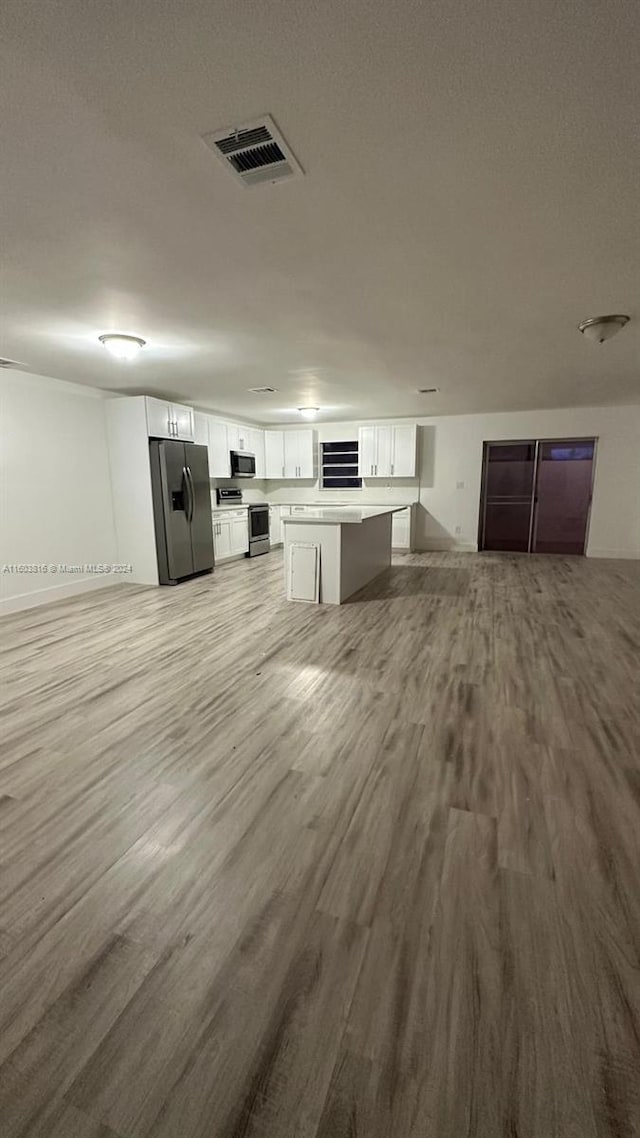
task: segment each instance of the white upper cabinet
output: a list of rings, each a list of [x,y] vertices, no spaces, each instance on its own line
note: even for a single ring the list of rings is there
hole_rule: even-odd
[[[359,473],[361,478],[384,477],[416,477],[416,424],[388,425],[364,426],[359,428]]]
[[[285,478],[292,479],[298,478],[298,468],[299,448],[297,436],[298,432],[284,432],[284,462]]]
[[[203,445],[208,446],[209,437],[208,430],[208,417],[205,413],[194,412],[194,442],[199,445]]]
[[[360,427],[358,433],[359,476],[364,478],[373,476],[375,471],[376,455],[376,428],[372,426]]]
[[[183,405],[171,403],[151,397],[145,397],[147,424],[147,432],[149,437],[172,438],[187,441],[194,441],[194,412],[192,408]]]
[[[385,425],[376,428],[376,466],[375,475],[378,477],[390,477],[392,474],[393,427]]]
[[[230,468],[230,452],[231,448],[229,445],[227,423],[209,417],[208,426],[208,456],[210,477],[221,478],[229,478],[231,473]]]
[[[227,423],[226,428],[228,447],[228,451],[237,451],[244,449],[244,445],[240,446],[240,429],[237,424]]]
[[[315,475],[314,465],[314,432],[308,428],[300,430],[284,432],[284,461],[285,479],[313,479]]]
[[[177,404],[171,404],[172,410],[177,432],[176,438],[187,441],[194,441],[194,412],[192,408]]]
[[[265,474],[267,479],[281,479],[285,477],[284,440],[283,431],[276,431],[266,430],[264,439],[265,445]]]
[[[413,478],[416,474],[416,448],[417,434],[416,423],[406,425],[397,425],[393,427],[391,463],[391,477]]]
[[[313,430],[309,429],[305,429],[295,432],[298,438],[298,468],[299,472],[298,477],[305,479],[313,479],[316,475],[316,449],[315,434]]]
[[[265,432],[258,428],[250,428],[247,432],[247,445],[246,449],[255,456],[256,472],[256,478],[265,479]]]

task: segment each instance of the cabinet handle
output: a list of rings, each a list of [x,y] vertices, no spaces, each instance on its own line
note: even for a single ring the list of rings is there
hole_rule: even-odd
[[[285,474],[285,469],[283,465],[282,470],[282,478],[284,478]]]
[[[394,473],[394,465],[392,462],[391,467],[391,475],[395,474]]]

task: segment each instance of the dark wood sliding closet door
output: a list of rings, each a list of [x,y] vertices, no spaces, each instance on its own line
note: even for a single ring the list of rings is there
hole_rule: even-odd
[[[483,515],[481,521],[481,548],[485,550],[523,552],[529,551],[533,499],[535,480],[535,441],[517,442],[491,442],[485,444],[484,463],[484,492]]]
[[[582,554],[585,550],[591,497],[595,440],[540,440],[538,455],[536,502],[532,546],[532,552],[547,553]]]
[[[556,439],[488,442],[484,443],[483,477],[478,548],[489,551],[583,554],[585,550],[589,517],[595,448],[595,439]]]

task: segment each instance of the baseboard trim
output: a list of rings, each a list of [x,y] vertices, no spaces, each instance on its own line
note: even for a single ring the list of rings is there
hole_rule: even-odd
[[[477,543],[464,543],[452,541],[446,541],[446,539],[424,539],[417,547],[417,551],[422,552],[468,552],[473,553],[477,552]]]
[[[0,616],[56,602],[94,590],[115,587],[123,582],[105,581],[105,576],[94,576],[74,581],[63,583],[43,589],[0,600]]]
[[[587,549],[586,557],[591,558],[633,560],[640,559],[640,550],[622,550],[594,548]]]

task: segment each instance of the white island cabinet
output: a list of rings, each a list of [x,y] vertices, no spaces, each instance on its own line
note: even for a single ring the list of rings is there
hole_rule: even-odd
[[[308,580],[308,597],[303,597],[296,593],[297,599],[319,599],[320,603],[340,604],[388,568],[391,563],[392,537],[392,516],[404,507],[343,508],[309,509],[302,513],[282,517],[284,538],[286,596],[291,597],[291,575],[297,559],[305,566],[304,571],[317,574],[316,580]],[[313,557],[309,556],[309,551],[314,551]]]

